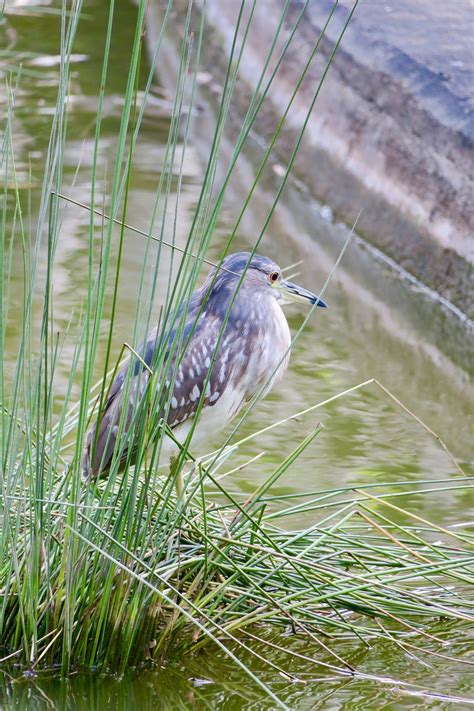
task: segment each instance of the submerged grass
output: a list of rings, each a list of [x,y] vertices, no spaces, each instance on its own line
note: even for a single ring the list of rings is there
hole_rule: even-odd
[[[127,198],[133,179],[134,153],[172,2],[168,3],[144,91],[138,96],[146,2],[138,2],[136,29],[122,111],[111,190],[99,209],[97,190],[103,104],[114,25],[114,2],[110,4],[92,162],[87,278],[81,314],[71,316],[70,334],[60,335],[54,328],[54,268],[64,209],[75,209],[63,199],[62,172],[66,136],[69,62],[82,9],[80,1],[61,14],[61,57],[59,90],[35,232],[28,232],[24,218],[26,209],[16,181],[14,139],[15,94],[18,70],[7,81],[10,100],[2,154],[4,206],[2,221],[1,411],[0,661],[14,661],[31,671],[58,664],[67,675],[73,665],[121,671],[148,660],[162,662],[211,643],[221,648],[279,707],[285,705],[244,659],[250,658],[291,680],[294,674],[271,660],[270,650],[277,648],[293,661],[305,656],[265,634],[268,627],[305,637],[324,651],[324,660],[310,656],[311,663],[336,675],[370,679],[332,649],[340,639],[352,639],[365,646],[382,639],[412,654],[424,638],[444,644],[430,628],[440,618],[473,624],[473,536],[456,528],[444,529],[400,508],[393,500],[404,492],[383,494],[383,487],[361,491],[345,488],[309,493],[303,501],[287,495],[284,509],[271,490],[322,429],[317,424],[248,499],[232,492],[222,482],[233,469],[231,458],[248,437],[196,461],[185,442],[175,467],[167,474],[159,464],[161,436],[167,427],[153,413],[153,401],[166,395],[160,378],[169,328],[176,324],[184,344],[184,319],[176,323],[176,307],[194,290],[206,255],[226,187],[257,116],[299,27],[305,3],[289,34],[282,32],[289,3],[285,2],[276,32],[223,181],[216,185],[219,150],[252,17],[252,5],[242,1],[200,198],[185,247],[175,244],[184,156],[189,138],[199,58],[205,30],[205,11],[197,22],[190,1],[184,24],[180,63],[166,149],[149,227],[139,283],[133,344],[124,348],[131,353],[150,324],[163,248],[181,254],[176,281],[168,287],[161,314],[161,335],[146,397],[135,407],[136,464],[119,473],[120,449],[116,452],[108,480],[86,485],[80,475],[84,436],[92,415],[103,404],[114,371],[113,334],[127,217]],[[24,280],[22,324],[13,376],[4,369],[13,359],[5,347],[9,319],[10,271],[14,253],[23,260]],[[317,37],[312,54],[302,66],[301,79],[281,117],[225,250],[229,250],[247,203],[266,164],[321,39]],[[67,390],[59,403],[55,391],[56,375],[66,337],[75,338]],[[440,492],[473,486],[465,476],[438,484]],[[102,377],[93,388],[104,324],[106,328]],[[283,190],[301,141],[301,132],[265,227]],[[179,176],[174,212],[168,209],[173,174]],[[332,59],[332,52],[308,110],[309,117]],[[39,329],[33,318],[32,305],[39,300],[43,308]],[[291,530],[295,517],[313,522],[306,528]],[[46,273],[37,273],[41,253],[47,253]],[[81,398],[74,403],[71,392],[79,381]],[[177,496],[176,477],[184,480]],[[399,524],[401,514],[413,525]]]

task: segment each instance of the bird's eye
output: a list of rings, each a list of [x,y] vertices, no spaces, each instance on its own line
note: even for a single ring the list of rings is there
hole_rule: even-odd
[[[269,278],[270,283],[274,283],[278,280],[280,275],[279,272],[275,271],[270,273],[268,278]]]

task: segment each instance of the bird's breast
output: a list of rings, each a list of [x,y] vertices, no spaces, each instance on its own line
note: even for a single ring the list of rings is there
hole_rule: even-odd
[[[240,378],[245,400],[247,400],[260,392],[263,398],[276,383],[280,381],[288,365],[290,353],[291,336],[286,318],[281,308],[273,297],[264,302],[255,305],[252,310],[247,324],[243,327],[245,347],[242,349],[241,366],[245,371],[236,372],[236,380]]]

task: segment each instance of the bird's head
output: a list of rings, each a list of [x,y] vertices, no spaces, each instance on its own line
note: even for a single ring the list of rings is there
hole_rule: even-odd
[[[224,292],[230,293],[234,291],[245,271],[245,273],[241,286],[242,295],[251,298],[253,294],[264,294],[273,296],[280,305],[296,302],[303,302],[322,307],[327,307],[326,303],[317,295],[283,278],[281,268],[270,258],[255,254],[251,256],[249,252],[239,252],[228,256],[223,260],[216,277],[214,269],[203,288],[209,286],[215,278],[212,290],[215,295]]]

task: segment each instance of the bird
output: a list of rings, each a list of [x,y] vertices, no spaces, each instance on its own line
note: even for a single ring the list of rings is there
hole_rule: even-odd
[[[176,441],[183,442],[192,430],[192,445],[219,431],[238,414],[246,402],[256,396],[262,398],[281,380],[289,362],[291,339],[289,326],[282,307],[296,301],[324,308],[328,306],[319,296],[283,278],[282,270],[272,259],[255,253],[239,252],[225,257],[219,266],[213,268],[204,282],[178,309],[170,327],[156,327],[119,370],[109,389],[104,406],[87,435],[82,472],[86,480],[106,476],[110,469],[115,449],[120,448],[121,466],[127,461],[134,463],[134,450],[132,421],[152,382],[154,365],[160,361],[159,381],[153,405],[155,413],[166,422],[174,437],[163,437],[161,455],[175,451]]]

